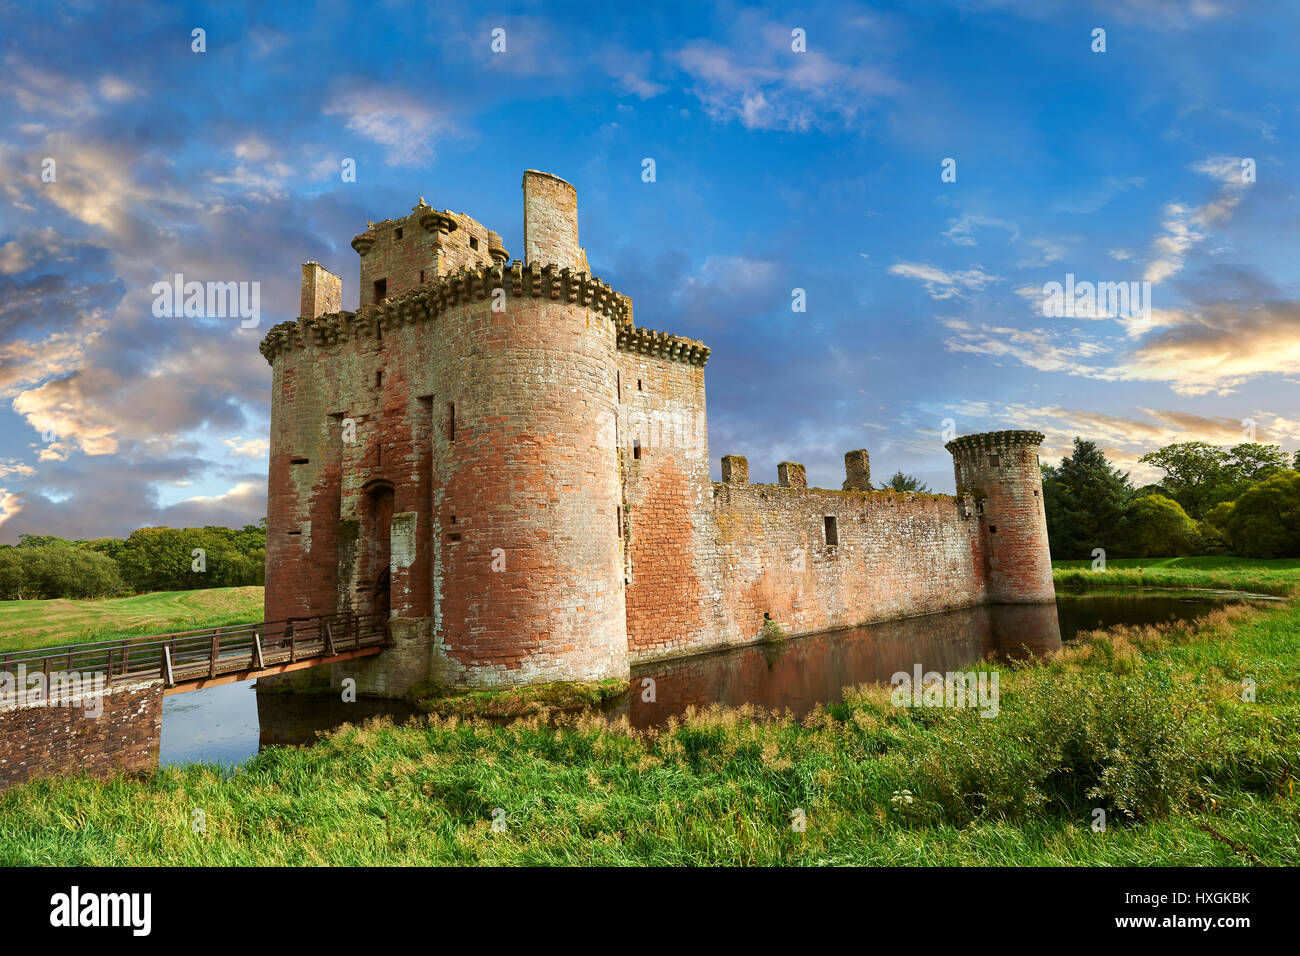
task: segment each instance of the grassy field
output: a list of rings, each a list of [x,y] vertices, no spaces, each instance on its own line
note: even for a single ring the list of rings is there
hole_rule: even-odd
[[[0,864],[168,865],[550,864],[1193,865],[1300,864],[1300,602],[1269,607],[1231,606],[1192,623],[1122,628],[1088,636],[1046,664],[1000,666],[1000,713],[990,720],[969,709],[893,707],[886,687],[865,686],[803,720],[712,708],[648,734],[592,716],[529,718],[504,726],[437,716],[398,728],[384,722],[341,728],[313,748],[270,748],[237,771],[196,764],[105,782],[73,778],[40,781],[0,794]],[[1097,807],[1108,813],[1104,832],[1092,830]],[[1255,700],[1242,700],[1245,678],[1254,681]]]
[[[124,598],[93,600],[68,600],[0,601],[0,651],[16,650],[217,626],[227,624],[259,622],[263,615],[263,587],[238,587],[150,593]]]
[[[1092,571],[1091,560],[1053,561],[1055,585],[1065,588],[1138,587],[1208,588],[1290,596],[1300,594],[1300,559],[1258,559],[1216,556],[1142,559],[1109,559],[1105,571]]]

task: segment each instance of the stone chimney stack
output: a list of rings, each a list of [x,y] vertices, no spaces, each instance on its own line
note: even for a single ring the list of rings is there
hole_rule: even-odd
[[[851,490],[868,491],[872,490],[870,476],[869,455],[867,449],[860,449],[846,452],[845,461],[846,477],[841,490]]]
[[[568,268],[578,271],[585,271],[586,259],[579,246],[576,189],[572,185],[556,176],[535,170],[527,170],[523,176],[525,264],[553,264],[558,268]]]
[[[318,318],[323,315],[338,312],[341,307],[341,279],[313,261],[303,263],[300,308],[300,316],[305,319]]]

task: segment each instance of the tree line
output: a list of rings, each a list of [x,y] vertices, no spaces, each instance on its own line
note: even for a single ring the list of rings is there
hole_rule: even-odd
[[[124,539],[110,538],[70,540],[48,535],[21,534],[18,545],[0,545],[0,599],[96,598],[154,591],[257,585],[264,584],[266,534],[264,518],[260,525],[235,529],[212,526],[180,529],[156,527],[138,529]]]
[[[1292,457],[1277,446],[1246,442],[1225,449],[1202,442],[1172,443],[1138,459],[1164,473],[1160,481],[1136,488],[1127,473],[1115,468],[1094,442],[1075,438],[1072,453],[1061,460],[1059,466],[1043,465],[1043,494],[1052,558],[1057,559],[1089,558],[1098,547],[1109,557],[1155,557],[1203,554],[1228,554],[1267,558],[1300,556],[1300,450]]]

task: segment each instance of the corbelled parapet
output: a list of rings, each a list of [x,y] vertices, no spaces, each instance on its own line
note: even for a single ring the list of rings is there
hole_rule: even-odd
[[[629,315],[628,323],[620,326],[618,333],[617,347],[622,350],[660,357],[693,365],[705,366],[711,350],[700,341],[642,327],[631,326]]]
[[[974,434],[960,437],[948,442],[944,447],[955,456],[959,451],[965,451],[1017,446],[1039,446],[1045,438],[1042,432],[1023,430],[1004,430]]]
[[[780,487],[807,488],[806,468],[803,464],[792,462],[779,462],[778,467],[778,480]]]
[[[869,456],[867,449],[858,449],[850,451],[845,454],[845,460],[846,478],[842,486],[842,490],[871,491]]]
[[[621,326],[627,321],[627,299],[600,280],[588,274],[552,266],[524,265],[516,260],[509,268],[494,266],[460,269],[412,292],[367,307],[363,313],[341,312],[275,325],[259,346],[262,353],[270,363],[279,355],[308,341],[318,346],[326,346],[364,336],[374,336],[377,328],[388,331],[403,325],[434,320],[444,309],[466,302],[492,298],[496,289],[502,289],[507,296],[547,298],[579,304],[604,315]]]
[[[747,458],[743,456],[733,455],[722,456],[721,463],[722,482],[729,484],[749,484],[749,470]]]

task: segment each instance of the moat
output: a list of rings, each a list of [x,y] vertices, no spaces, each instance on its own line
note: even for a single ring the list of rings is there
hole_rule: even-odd
[[[925,671],[956,671],[987,657],[1012,659],[1051,652],[1083,631],[1115,625],[1193,619],[1242,596],[1225,592],[1149,591],[1061,593],[1055,605],[1009,605],[976,607],[796,638],[777,644],[751,646],[635,666],[632,672],[632,692],[606,711],[613,716],[626,715],[633,726],[644,728],[660,724],[691,706],[750,704],[805,714],[818,704],[840,700],[843,687],[871,681],[887,682],[898,671],[910,671],[919,662]],[[346,704],[334,696],[257,693],[251,681],[169,697],[165,699],[160,758],[163,765],[190,762],[238,764],[254,756],[262,746],[310,744],[318,732],[371,716],[390,715],[399,722],[418,713],[401,701],[364,699]],[[654,701],[642,700],[646,678],[654,681]]]

